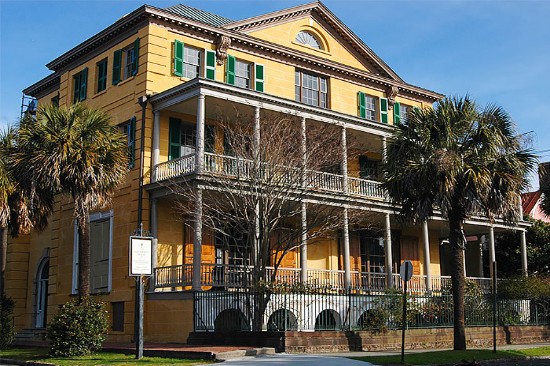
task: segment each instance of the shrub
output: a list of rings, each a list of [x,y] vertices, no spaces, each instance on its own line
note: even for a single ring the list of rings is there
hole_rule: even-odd
[[[14,330],[13,319],[13,313],[15,305],[15,302],[4,294],[2,294],[0,298],[0,349],[4,349],[8,347],[12,342],[15,334]]]
[[[84,298],[72,300],[61,306],[58,313],[49,326],[47,336],[52,342],[50,348],[50,355],[56,357],[70,357],[88,354],[101,349],[102,343],[105,339],[104,335],[108,329],[108,315],[105,309],[105,304],[101,301],[88,296]]]

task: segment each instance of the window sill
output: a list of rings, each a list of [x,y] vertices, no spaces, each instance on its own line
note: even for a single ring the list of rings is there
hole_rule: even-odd
[[[125,84],[131,80],[132,80],[136,77],[134,76],[136,75],[132,76],[126,79],[120,81],[116,86],[120,86]]]
[[[106,94],[107,90],[107,88],[103,90],[102,91],[95,94],[92,98],[92,99],[96,99],[95,98],[100,96]]]
[[[306,45],[293,41],[291,41],[292,44],[317,52],[322,54],[331,56],[332,55],[331,53],[321,49],[319,49]]]

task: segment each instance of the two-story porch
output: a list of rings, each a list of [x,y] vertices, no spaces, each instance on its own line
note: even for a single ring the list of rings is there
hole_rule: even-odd
[[[333,152],[342,159],[336,173],[294,166],[279,169],[280,184],[299,184],[307,192],[308,204],[332,205],[346,212],[354,210],[364,213],[364,222],[351,224],[344,218],[339,228],[323,239],[312,242],[302,241],[287,254],[278,268],[268,267],[266,277],[276,283],[318,286],[338,290],[350,289],[360,292],[379,292],[389,287],[401,286],[397,276],[400,263],[408,258],[414,265],[414,277],[410,287],[416,292],[442,291],[450,287],[446,225],[444,219],[438,216],[415,227],[404,225],[395,214],[395,207],[387,200],[375,173],[376,167],[372,162],[383,157],[387,138],[391,135],[391,126],[280,98],[211,81],[196,79],[151,98],[154,118],[152,167],[148,189],[151,200],[151,230],[157,241],[155,248],[155,274],[152,288],[156,291],[174,291],[243,288],[252,285],[250,261],[237,244],[233,249],[223,245],[215,233],[202,226],[202,200],[206,194],[223,198],[214,178],[241,181],[255,180],[256,161],[227,153],[222,139],[213,126],[223,110],[224,118],[236,119],[238,115],[249,115],[253,129],[261,123],[263,111],[296,116],[304,130],[316,123],[329,124],[340,130],[339,148]],[[495,252],[494,231],[511,229],[499,221],[491,223],[483,217],[473,217],[465,224],[465,234],[468,240],[465,259],[467,276],[475,280],[486,292],[490,287],[490,264]],[[183,190],[201,190],[201,195],[191,194],[195,208],[190,222],[174,216],[173,202],[182,198],[173,192]],[[521,244],[523,271],[527,271],[524,225],[512,229],[523,231]],[[357,141],[358,156],[366,157],[362,160],[350,155],[348,145],[351,140]],[[307,208],[301,214],[307,217]],[[260,171],[270,170],[267,165]]]

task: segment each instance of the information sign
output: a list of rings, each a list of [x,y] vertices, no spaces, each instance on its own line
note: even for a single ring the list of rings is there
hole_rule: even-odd
[[[147,237],[131,236],[129,246],[129,257],[130,261],[129,266],[129,272],[130,276],[152,276],[152,245],[153,237]]]

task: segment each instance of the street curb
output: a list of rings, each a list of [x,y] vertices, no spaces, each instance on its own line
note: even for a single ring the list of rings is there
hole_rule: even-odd
[[[54,365],[55,364],[30,361],[23,361],[19,360],[11,359],[0,358],[0,364],[6,364],[24,366],[56,366]]]

